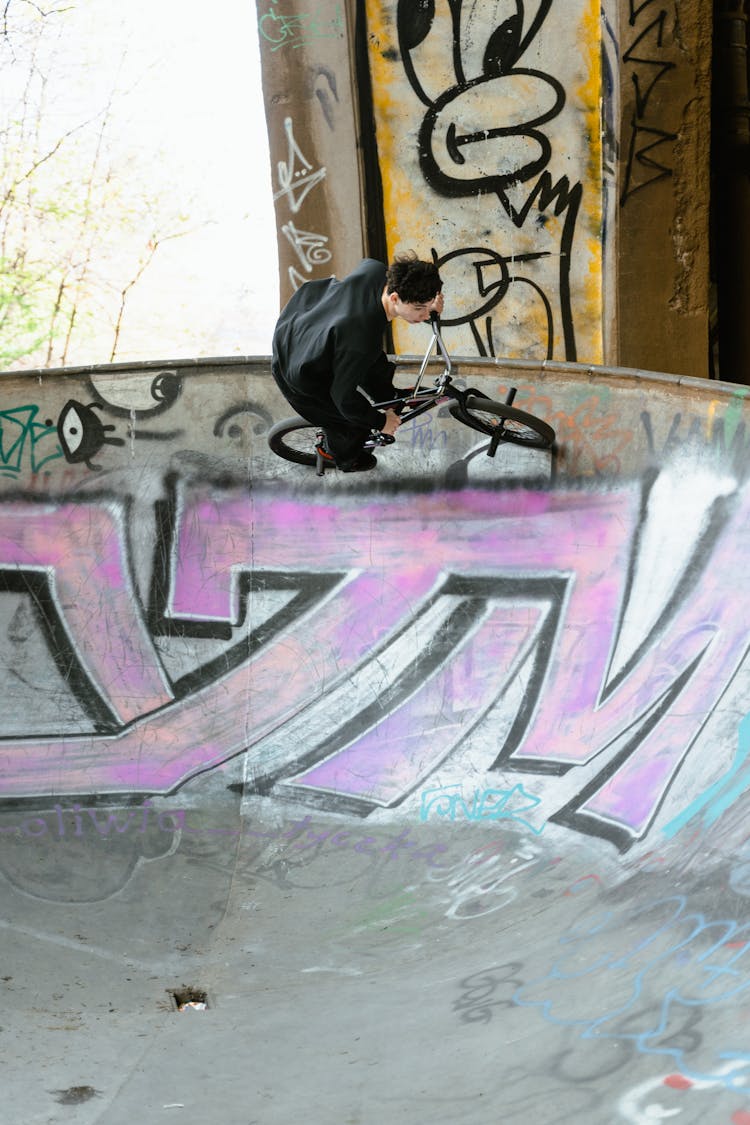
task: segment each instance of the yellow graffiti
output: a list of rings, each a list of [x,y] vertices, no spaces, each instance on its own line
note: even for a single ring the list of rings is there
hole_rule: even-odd
[[[706,424],[706,435],[708,442],[712,438],[716,412],[718,404],[717,400],[712,400],[709,404],[707,413]]]
[[[589,0],[588,8],[584,10],[581,21],[581,52],[586,70],[586,77],[575,92],[585,117],[588,146],[587,189],[584,194],[584,214],[589,235],[586,241],[588,269],[583,279],[582,321],[599,329],[592,333],[582,359],[595,364],[603,362],[602,316],[603,308],[602,173],[601,107],[602,97],[601,53],[601,21],[599,0]]]
[[[427,258],[432,250],[453,263],[444,274],[447,314],[459,322],[451,331],[452,350],[475,355],[477,343],[469,322],[482,305],[473,268],[467,259],[456,261],[456,255],[487,252],[487,261],[506,262],[508,285],[486,321],[483,312],[475,330],[502,356],[542,358],[551,331],[553,358],[603,362],[603,252],[600,21],[598,0],[579,0],[552,10],[523,55],[508,57],[507,70],[487,68],[483,45],[497,29],[492,19],[473,18],[472,33],[457,43],[448,5],[438,5],[421,41],[413,45],[406,60],[398,39],[398,4],[367,2],[367,30],[377,148],[382,184],[385,234],[389,256],[408,248]],[[524,115],[548,108],[551,116],[541,130],[552,144],[552,154],[544,170],[526,171],[540,144]],[[394,345],[401,354],[418,354],[423,348],[422,334],[399,321],[394,324]],[[430,156],[436,180],[427,182],[419,131],[430,120]],[[578,214],[559,203],[580,183],[583,193]],[[566,355],[564,324],[572,324],[577,355]],[[563,196],[540,194],[545,177]],[[570,297],[563,290],[563,274],[568,280]],[[565,92],[555,107],[558,89]],[[477,185],[484,175],[488,186]]]

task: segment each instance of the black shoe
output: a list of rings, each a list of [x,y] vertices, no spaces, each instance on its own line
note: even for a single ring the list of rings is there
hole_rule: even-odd
[[[377,458],[373,455],[369,453],[363,453],[353,460],[338,463],[338,468],[345,472],[357,472],[370,470],[376,467],[377,463]]]

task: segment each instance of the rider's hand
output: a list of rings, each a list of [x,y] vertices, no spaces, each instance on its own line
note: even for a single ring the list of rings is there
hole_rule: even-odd
[[[437,312],[438,316],[442,315],[444,307],[444,297],[441,290],[435,297],[431,305],[431,311]]]
[[[392,436],[401,424],[401,420],[394,410],[389,408],[385,411],[386,419],[385,424],[381,427],[381,432]]]

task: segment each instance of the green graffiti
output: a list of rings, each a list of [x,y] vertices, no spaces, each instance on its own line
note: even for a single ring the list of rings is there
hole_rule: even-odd
[[[25,467],[36,473],[44,465],[50,461],[61,458],[63,454],[57,440],[56,426],[49,421],[43,422],[36,421],[39,409],[36,405],[29,405],[0,411],[0,476],[16,478]]]
[[[271,51],[276,51],[285,46],[290,46],[294,49],[300,48],[313,41],[321,39],[342,37],[345,30],[341,7],[337,6],[333,19],[323,20],[315,13],[289,15],[279,11],[274,7],[269,9],[259,20],[259,33],[271,46]]]

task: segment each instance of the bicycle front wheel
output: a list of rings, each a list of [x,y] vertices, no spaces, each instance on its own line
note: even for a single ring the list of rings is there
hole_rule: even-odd
[[[294,463],[309,466],[316,466],[316,453],[315,449],[317,434],[320,428],[298,416],[280,421],[271,428],[267,437],[269,447],[277,456]]]
[[[487,435],[532,448],[549,448],[555,440],[555,430],[541,419],[507,404],[497,402],[479,395],[468,394],[464,402],[452,402],[449,409],[453,417],[464,424]]]

